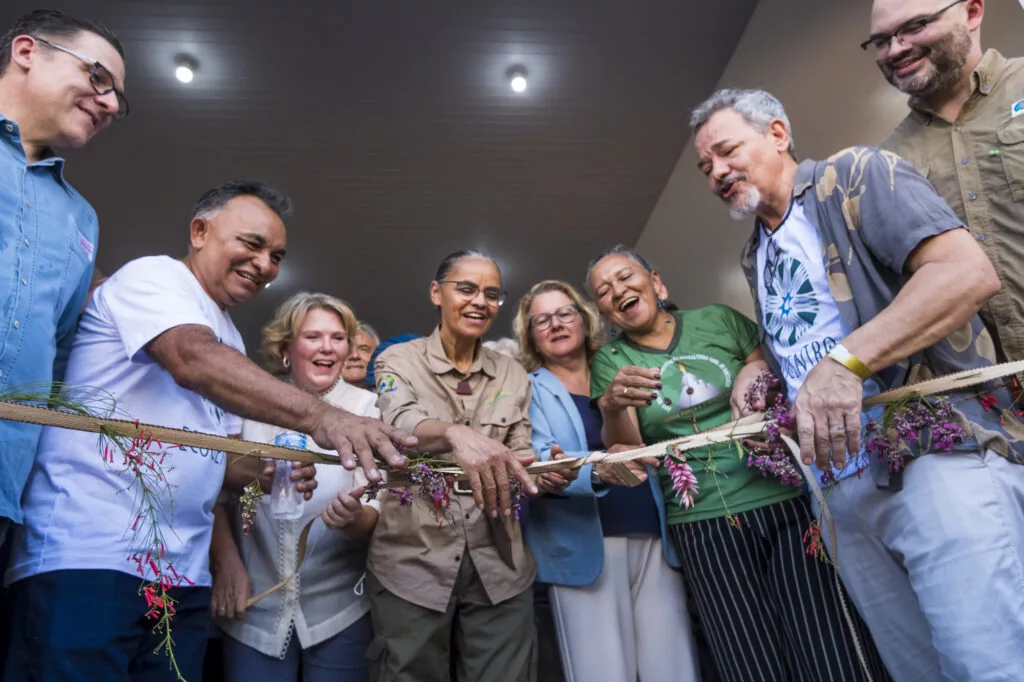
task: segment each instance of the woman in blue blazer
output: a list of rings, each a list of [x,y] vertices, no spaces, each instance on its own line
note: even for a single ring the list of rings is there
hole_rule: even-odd
[[[567,682],[599,680],[610,682],[658,682],[669,679],[685,682],[699,679],[681,575],[673,568],[680,566],[672,543],[666,536],[664,500],[658,481],[641,463],[629,463],[632,472],[646,483],[629,489],[609,465],[583,465],[575,478],[550,472],[539,477],[543,495],[530,501],[524,532],[537,563],[538,581],[551,583],[550,595]],[[590,359],[597,347],[598,315],[570,284],[549,279],[534,286],[520,302],[515,327],[534,392],[530,412],[533,429],[533,445],[542,460],[567,456],[579,457],[602,448],[600,412],[590,404]]]

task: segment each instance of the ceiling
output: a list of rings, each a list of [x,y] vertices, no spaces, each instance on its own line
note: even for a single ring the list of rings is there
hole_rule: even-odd
[[[442,256],[460,248],[482,248],[498,259],[511,300],[490,336],[509,334],[514,301],[534,282],[553,277],[578,282],[589,259],[607,245],[636,242],[687,140],[687,112],[717,84],[757,0],[695,3],[676,0],[477,0],[459,3],[430,0],[156,2],[147,0],[64,0],[61,9],[108,24],[120,36],[128,54],[127,92],[133,112],[81,150],[69,154],[68,178],[96,207],[102,227],[97,267],[108,274],[131,258],[158,253],[184,255],[190,206],[205,189],[231,178],[258,178],[279,186],[294,199],[287,256],[278,281],[255,301],[231,313],[252,350],[275,305],[297,290],[317,290],[341,296],[384,335],[428,331],[433,319],[426,288]],[[186,86],[173,79],[174,56],[187,52],[199,61],[194,82]],[[515,64],[526,68],[530,86],[522,96],[511,91],[505,73]],[[0,22],[5,25],[38,2],[6,0]]]

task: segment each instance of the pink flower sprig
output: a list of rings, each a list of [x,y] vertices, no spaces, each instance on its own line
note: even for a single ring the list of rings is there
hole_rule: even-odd
[[[172,468],[164,464],[168,449],[150,433],[142,431],[130,438],[107,430],[100,430],[108,444],[103,445],[102,456],[107,465],[115,466],[117,451],[121,454],[121,473],[129,479],[128,490],[133,491],[136,502],[134,517],[129,529],[131,552],[126,558],[144,581],[139,590],[146,603],[146,618],[155,621],[153,631],[159,635],[159,643],[155,650],[165,652],[169,659],[170,666],[180,680],[184,680],[179,669],[173,647],[172,627],[176,601],[169,593],[174,588],[195,585],[191,579],[177,571],[171,562],[165,560],[164,523],[169,530],[173,504],[173,486],[166,477]]]
[[[689,509],[694,506],[695,498],[699,493],[698,481],[691,467],[682,453],[675,452],[666,457],[666,464],[672,483],[672,488],[676,495],[675,500],[679,506]]]
[[[805,546],[805,553],[810,556],[821,559],[826,559],[826,554],[824,544],[822,538],[822,531],[820,521],[817,519],[811,522],[803,537],[803,541]]]
[[[903,470],[905,457],[909,455],[907,448],[908,444],[920,442],[921,432],[927,429],[931,434],[930,450],[948,452],[964,441],[967,435],[959,425],[955,423],[952,405],[947,397],[935,397],[928,401],[918,398],[886,410],[881,425],[875,420],[870,420],[865,427],[867,433],[865,445],[865,450],[887,465],[890,472],[897,472]]]

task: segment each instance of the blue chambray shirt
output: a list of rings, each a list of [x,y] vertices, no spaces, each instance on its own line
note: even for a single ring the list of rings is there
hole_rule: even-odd
[[[0,311],[0,393],[28,385],[62,380],[78,317],[91,282],[98,232],[98,221],[94,209],[63,178],[64,159],[52,156],[31,164],[27,162],[17,124],[0,114],[0,285],[3,295]],[[20,498],[34,459],[41,427],[0,419],[0,516],[21,523]]]

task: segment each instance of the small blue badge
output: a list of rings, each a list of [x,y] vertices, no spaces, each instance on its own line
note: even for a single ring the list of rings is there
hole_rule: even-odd
[[[1011,119],[1021,115],[1024,115],[1024,98],[1011,105]]]

